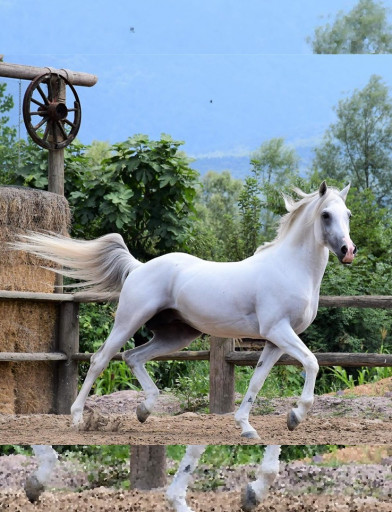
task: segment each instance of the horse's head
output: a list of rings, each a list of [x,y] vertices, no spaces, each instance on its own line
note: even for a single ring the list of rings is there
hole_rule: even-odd
[[[350,186],[349,184],[341,191],[332,188],[328,188],[325,181],[320,185],[319,192],[320,207],[318,209],[318,217],[315,224],[316,238],[338,257],[339,261],[345,264],[351,263],[355,256],[357,249],[350,237],[349,221],[351,216],[351,212],[346,206],[345,202]]]

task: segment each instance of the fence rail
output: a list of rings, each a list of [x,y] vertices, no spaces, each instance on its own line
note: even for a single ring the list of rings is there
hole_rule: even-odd
[[[0,362],[52,361],[58,368],[58,379],[55,409],[58,414],[69,414],[70,407],[76,397],[78,377],[78,362],[88,362],[93,354],[79,352],[79,304],[90,302],[105,302],[87,293],[68,294],[64,293],[53,294],[49,293],[21,292],[0,290],[0,300],[16,300],[57,303],[59,312],[57,335],[54,351],[42,353],[0,352]],[[261,353],[259,350],[247,351],[242,350],[236,351],[234,339],[223,339],[211,337],[210,350],[196,351],[178,351],[154,359],[162,361],[189,361],[206,360],[210,361],[210,412],[220,413],[231,412],[234,408],[234,365],[256,366]],[[376,367],[392,367],[392,354],[346,353],[315,353],[319,366]],[[392,296],[320,296],[319,307],[342,307],[392,309]],[[301,366],[299,362],[284,354],[276,364]],[[113,360],[122,360],[122,353],[114,355]],[[257,341],[253,341],[252,346],[257,346]]]
[[[38,302],[43,302],[47,301],[54,302],[71,302],[80,303],[105,302],[105,299],[97,299],[97,297],[86,292],[80,292],[76,294],[66,293],[61,293],[55,294],[51,293],[25,292],[0,290],[0,300],[30,300]],[[320,296],[319,303],[319,307],[335,307],[340,308],[344,307],[363,308],[392,309],[392,296],[362,295],[355,296]]]
[[[365,366],[372,367],[392,367],[392,354],[362,353],[315,353],[319,366],[334,366],[357,367]],[[31,353],[0,352],[0,362],[59,361],[66,361],[70,358],[63,352]],[[199,361],[203,360],[210,361],[210,350],[190,351],[185,350],[183,351],[177,351],[167,355],[154,358],[151,360],[158,361]],[[249,352],[237,351],[231,351],[224,356],[225,361],[231,364],[242,366],[256,366],[262,351],[253,351]],[[70,359],[73,361],[84,362],[89,362],[94,353],[81,353],[79,352],[71,355]],[[284,354],[277,362],[276,365],[285,365],[302,366],[297,360]],[[122,353],[118,353],[110,360],[115,361],[122,361]]]

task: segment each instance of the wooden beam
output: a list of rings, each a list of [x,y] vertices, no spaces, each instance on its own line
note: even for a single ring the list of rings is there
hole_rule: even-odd
[[[366,308],[392,309],[392,296],[378,296],[370,295],[368,296],[321,296],[319,302],[319,307],[343,307]],[[55,294],[50,294],[30,292],[23,292],[0,290],[0,299],[17,299],[43,301],[50,300],[58,302],[63,301],[71,301],[80,303],[99,302],[107,302],[104,298],[94,295],[87,291],[74,294],[70,293],[53,295]],[[116,296],[114,300],[119,299]]]
[[[2,62],[0,62],[0,77],[3,77],[19,79],[32,80],[38,76],[50,72],[58,74],[68,79],[71,84],[75,86],[85,86],[90,87],[95,85],[98,81],[98,77],[92,74],[81,72],[76,72],[65,69],[58,69],[47,67],[39,67]]]
[[[319,307],[340,307],[367,308],[392,309],[392,296],[382,296],[371,295],[367,296],[320,296]]]
[[[73,302],[74,298],[73,294],[58,294],[50,293],[32,292],[10,291],[0,290],[0,300],[28,300],[40,302]]]
[[[364,366],[373,367],[388,367],[392,366],[392,354],[346,353],[314,353],[320,366],[335,366],[358,367]],[[251,352],[238,352],[232,351],[226,355],[226,361],[232,365],[247,366],[255,366],[261,354],[259,351]],[[289,356],[283,355],[276,364],[279,365],[287,365],[302,366],[299,362]]]
[[[63,353],[59,352],[49,353],[24,353],[4,352],[0,352],[0,361],[15,362],[43,361],[62,361],[67,360],[67,355]]]
[[[315,353],[320,366],[336,366],[359,367],[363,366],[376,367],[387,367],[392,366],[392,354],[340,353]],[[0,352],[0,361],[18,361],[22,362],[37,361],[63,361],[68,359],[67,355],[63,352],[43,353],[28,353]],[[255,366],[260,356],[261,351],[247,352],[241,352],[229,351],[225,357],[225,360],[232,365],[247,366]],[[185,361],[210,360],[210,351],[178,351],[168,355],[155,358],[153,360],[167,361],[172,360]],[[80,353],[78,352],[71,355],[71,360],[76,362],[81,361],[89,362],[93,353]],[[284,356],[275,364],[282,365],[290,365],[301,366],[299,362],[288,356]],[[112,359],[112,361],[122,361],[122,354],[118,353]]]

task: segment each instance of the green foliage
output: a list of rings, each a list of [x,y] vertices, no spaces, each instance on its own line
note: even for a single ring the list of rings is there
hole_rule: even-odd
[[[260,464],[263,458],[265,447],[259,445],[255,446],[239,445],[209,445],[200,460],[198,473],[200,478],[202,470],[200,466],[207,465],[212,470],[218,470],[222,467],[226,467],[231,468],[235,466],[251,464]],[[325,453],[336,451],[337,445],[304,445],[292,446],[288,445],[282,446],[280,460],[285,461],[304,459],[306,457],[311,457]],[[167,456],[177,462],[180,462],[185,453],[186,447],[183,445],[167,446]],[[202,483],[204,489],[205,483]]]
[[[239,199],[239,205],[241,216],[243,247],[243,257],[247,257],[252,255],[260,243],[260,219],[262,207],[262,202],[260,198],[260,189],[257,177],[254,174],[245,178],[244,187]]]
[[[130,485],[129,476],[129,454],[130,456],[129,446],[117,445],[108,445],[96,446],[91,445],[87,446],[79,446],[71,447],[67,446],[61,447],[54,447],[58,452],[62,454],[62,458],[66,458],[82,466],[83,470],[87,472],[89,483],[89,488],[95,488],[101,486],[128,489]]]
[[[261,243],[274,237],[277,217],[271,206],[281,202],[281,197],[273,192],[278,189],[288,188],[294,184],[298,178],[297,171],[299,159],[294,149],[284,145],[284,138],[273,138],[263,143],[257,152],[252,155],[250,173],[245,179],[244,186],[239,197],[239,206],[241,217],[241,235],[243,243],[243,257],[251,256]]]
[[[351,97],[341,100],[336,108],[337,121],[330,125],[325,134],[323,143],[316,149],[316,154],[313,166],[317,169],[323,169],[319,176],[324,179],[334,178],[342,182],[349,181],[361,191],[371,188],[379,204],[389,205],[391,201],[391,188],[392,166],[391,154],[392,148],[392,101],[389,95],[389,88],[382,82],[380,77],[373,75],[363,90],[355,90]]]
[[[151,141],[147,136],[137,135],[124,142],[116,144],[111,148],[104,144],[96,143],[89,147],[76,142],[67,148],[65,154],[65,191],[73,213],[73,224],[72,235],[89,239],[111,232],[119,232],[136,257],[144,260],[169,251],[184,250],[193,237],[194,202],[197,188],[197,172],[189,168],[190,160],[179,149],[181,143],[164,134],[159,141]],[[7,177],[9,183],[37,188],[47,188],[47,154],[35,145],[23,142],[21,150],[22,166],[14,169],[11,177]]]
[[[17,445],[0,445],[0,456],[7,455],[30,455],[32,454],[32,450],[31,446]]]
[[[0,170],[1,168],[0,184],[9,184],[10,175],[18,163],[18,148],[16,144],[16,139],[17,133],[15,128],[9,126],[9,116],[5,115],[8,112],[13,108],[14,104],[12,96],[6,94],[6,89],[7,85],[4,83],[0,83]]]
[[[349,371],[349,370],[339,366],[335,366],[330,370],[333,378],[331,391],[337,391],[343,387],[343,389],[349,389],[353,390],[356,386],[374,383],[378,381],[392,376],[392,367],[377,367],[373,368],[365,367]]]
[[[103,162],[105,166],[103,172],[95,177],[96,183],[84,180],[70,196],[71,204],[75,199],[78,205],[85,204],[83,215],[75,218],[76,222],[84,226],[93,220],[99,219],[98,226],[100,232],[120,231],[137,258],[146,258],[169,251],[184,248],[191,233],[191,216],[196,190],[197,173],[189,167],[190,160],[177,148],[183,143],[172,140],[168,135],[162,135],[161,141],[150,141],[147,136],[138,135],[114,146],[115,154]]]
[[[209,361],[183,361],[182,373],[177,375],[173,373],[173,381],[168,385],[179,399],[183,409],[189,411],[204,410],[208,411],[209,401]],[[204,338],[199,338],[193,342],[188,348],[188,350],[204,350],[209,349],[209,342]]]
[[[342,11],[338,12],[333,24],[328,23],[324,26],[320,26],[315,29],[313,38],[307,38],[307,42],[311,45],[314,54],[361,54],[392,53],[392,26],[388,23],[387,16],[389,9],[385,8],[382,3],[371,0],[359,0],[358,4],[354,6],[352,10],[346,14]]]
[[[234,179],[228,170],[221,173],[210,171],[203,177],[200,189],[197,194],[195,206],[196,210],[194,229],[195,235],[190,247],[190,252],[205,259],[216,261],[233,261],[241,259],[241,246],[239,238],[240,220],[238,205],[238,199],[243,185],[241,180]]]
[[[108,303],[98,305],[94,303],[80,303],[79,320],[79,324],[81,332],[80,337],[80,352],[95,352],[100,348],[104,340],[108,337],[114,322],[116,306],[114,304]]]
[[[106,395],[118,391],[128,390],[128,389],[140,391],[141,389],[139,384],[126,363],[122,361],[116,361],[110,363],[97,379],[92,387],[94,395]]]

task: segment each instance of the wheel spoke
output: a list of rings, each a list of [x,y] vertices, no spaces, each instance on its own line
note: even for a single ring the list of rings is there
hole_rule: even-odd
[[[34,98],[31,98],[31,102],[32,102],[41,107],[44,107],[45,105]]]
[[[50,123],[48,122],[45,128],[45,131],[42,139],[45,143],[46,142],[50,131]]]
[[[63,136],[64,140],[67,139],[68,135],[65,130],[61,122],[60,121],[56,121],[56,125],[59,129],[62,136]]]
[[[46,115],[44,111],[31,111],[33,112],[29,112],[30,117],[31,116],[34,115],[38,115],[42,116]]]
[[[37,88],[37,90],[41,96],[46,106],[47,105],[49,104],[48,100],[46,96],[42,90],[40,85],[38,83]]]
[[[44,117],[38,124],[33,127],[34,130],[36,131],[48,121],[47,117]]]
[[[68,120],[69,119],[65,119],[62,121],[73,128],[75,127],[75,124]]]

